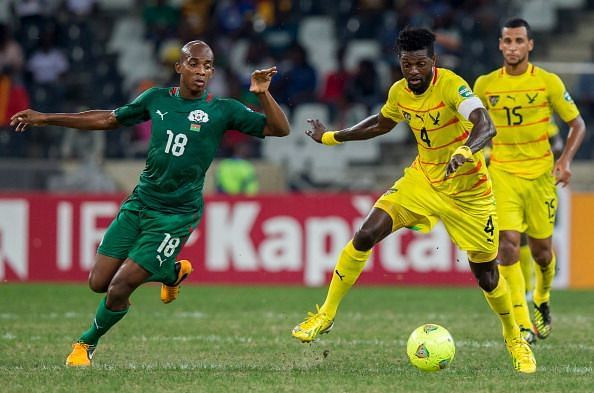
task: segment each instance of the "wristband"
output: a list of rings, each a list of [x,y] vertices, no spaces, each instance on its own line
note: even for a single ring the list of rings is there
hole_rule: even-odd
[[[327,131],[322,134],[322,136],[321,140],[322,144],[331,146],[340,144],[343,143],[337,140],[336,141],[335,135],[337,131]]]
[[[457,154],[461,155],[466,159],[472,159],[473,155],[471,150],[470,147],[466,146],[467,145],[462,145],[457,148],[452,155],[452,157]]]

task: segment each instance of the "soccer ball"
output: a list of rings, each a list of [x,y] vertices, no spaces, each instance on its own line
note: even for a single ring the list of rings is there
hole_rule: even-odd
[[[412,364],[419,369],[425,371],[438,371],[448,367],[454,358],[455,352],[455,346],[454,341],[448,330],[441,326],[436,324],[425,324],[415,329],[411,334],[407,343],[407,354]]]

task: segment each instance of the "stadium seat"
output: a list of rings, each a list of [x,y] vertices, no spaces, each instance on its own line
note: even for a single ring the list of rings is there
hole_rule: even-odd
[[[345,58],[345,66],[347,70],[352,71],[356,70],[360,60],[367,59],[378,60],[381,56],[381,49],[379,43],[374,40],[365,40],[357,39],[349,42],[346,49]]]
[[[322,41],[330,41],[335,40],[335,34],[334,23],[331,17],[323,16],[309,16],[300,21],[297,38],[299,43],[308,49],[315,46]]]
[[[111,36],[107,45],[107,49],[111,52],[120,52],[125,51],[133,47],[133,43],[143,39],[145,28],[141,19],[136,17],[121,17],[115,24]]]
[[[126,11],[128,12],[135,7],[134,6],[135,0],[98,0],[99,5],[103,10],[115,12],[122,11]]]

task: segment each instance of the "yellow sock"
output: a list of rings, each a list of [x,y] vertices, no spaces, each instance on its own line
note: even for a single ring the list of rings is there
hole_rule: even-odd
[[[517,262],[512,265],[499,265],[499,269],[500,275],[504,277],[507,282],[509,289],[513,310],[514,317],[518,326],[528,329],[532,326],[528,307],[525,295],[525,284],[520,263]]]
[[[530,249],[528,245],[524,245],[520,247],[520,263],[524,279],[526,292],[532,292],[534,288],[534,261],[532,257]]]
[[[326,299],[320,311],[326,312],[329,317],[333,319],[337,311],[339,304],[358,278],[361,273],[372,250],[364,251],[360,251],[356,249],[350,241],[342,250],[333,274]]]
[[[550,294],[552,283],[555,273],[556,261],[556,257],[554,253],[553,253],[551,261],[545,268],[537,264],[535,271],[535,275],[536,279],[535,286],[534,295],[533,299],[535,304],[539,306],[545,302],[549,302],[550,298]]]
[[[512,337],[517,337],[520,333],[518,325],[516,324],[512,309],[512,304],[508,285],[504,277],[500,275],[499,278],[498,284],[494,290],[490,292],[483,291],[485,297],[490,307],[498,316],[501,322],[503,330],[503,334],[505,338]]]

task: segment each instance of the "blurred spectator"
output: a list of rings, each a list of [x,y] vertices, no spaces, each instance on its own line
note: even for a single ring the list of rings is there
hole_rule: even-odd
[[[302,103],[312,102],[316,102],[317,73],[313,66],[309,63],[304,47],[296,43],[289,50],[287,57],[287,61],[280,73],[281,77],[281,81],[277,85],[277,89],[282,89],[276,94],[280,103],[285,104],[292,108]]]
[[[177,30],[180,23],[180,10],[172,5],[166,0],[152,0],[143,10],[143,19],[145,23],[147,33],[146,34],[148,38],[156,44],[156,49],[158,50],[162,42],[166,39],[178,36],[177,35]]]
[[[10,74],[15,78],[20,78],[24,63],[24,59],[22,50],[20,46],[12,37],[9,26],[0,23],[0,74]]]
[[[435,53],[438,59],[438,66],[452,69],[456,69],[459,65],[461,61],[461,55],[462,43],[460,31],[454,26],[453,19],[453,14],[449,8],[441,10],[433,17],[433,32],[435,33],[436,37]]]
[[[10,118],[13,114],[29,107],[29,96],[25,88],[19,83],[13,79],[11,73],[6,71],[2,72],[0,69],[0,127],[4,127],[8,126]]]
[[[243,32],[247,32],[248,25],[251,29],[251,19],[254,14],[255,10],[254,2],[249,0],[221,0],[216,2],[214,13],[216,24],[221,33],[225,35],[229,35],[234,38],[239,38]]]
[[[379,83],[379,76],[374,63],[371,59],[363,59],[359,62],[357,70],[348,83],[346,89],[346,95],[349,101],[364,104],[369,111],[379,103],[385,101],[384,92]]]
[[[210,15],[212,7],[212,0],[184,0],[181,7],[181,37],[184,42],[203,36],[204,34],[208,32],[209,28]]]
[[[255,195],[259,189],[259,183],[253,163],[248,159],[250,156],[250,144],[246,143],[239,143],[234,145],[232,157],[223,159],[218,163],[215,174],[216,189],[220,193],[231,195]]]
[[[346,89],[350,76],[349,72],[346,70],[344,60],[346,49],[345,47],[340,47],[336,53],[337,69],[327,74],[325,79],[323,88],[320,96],[320,100],[328,105],[331,112],[332,118],[336,118],[337,113],[346,109],[347,102],[345,94]]]
[[[27,64],[27,69],[32,74],[34,94],[33,96],[34,106],[42,111],[54,111],[58,110],[64,95],[64,89],[61,83],[61,77],[69,70],[69,64],[67,59],[63,52],[55,46],[53,34],[48,33],[42,36],[40,42],[40,46],[32,55]]]

